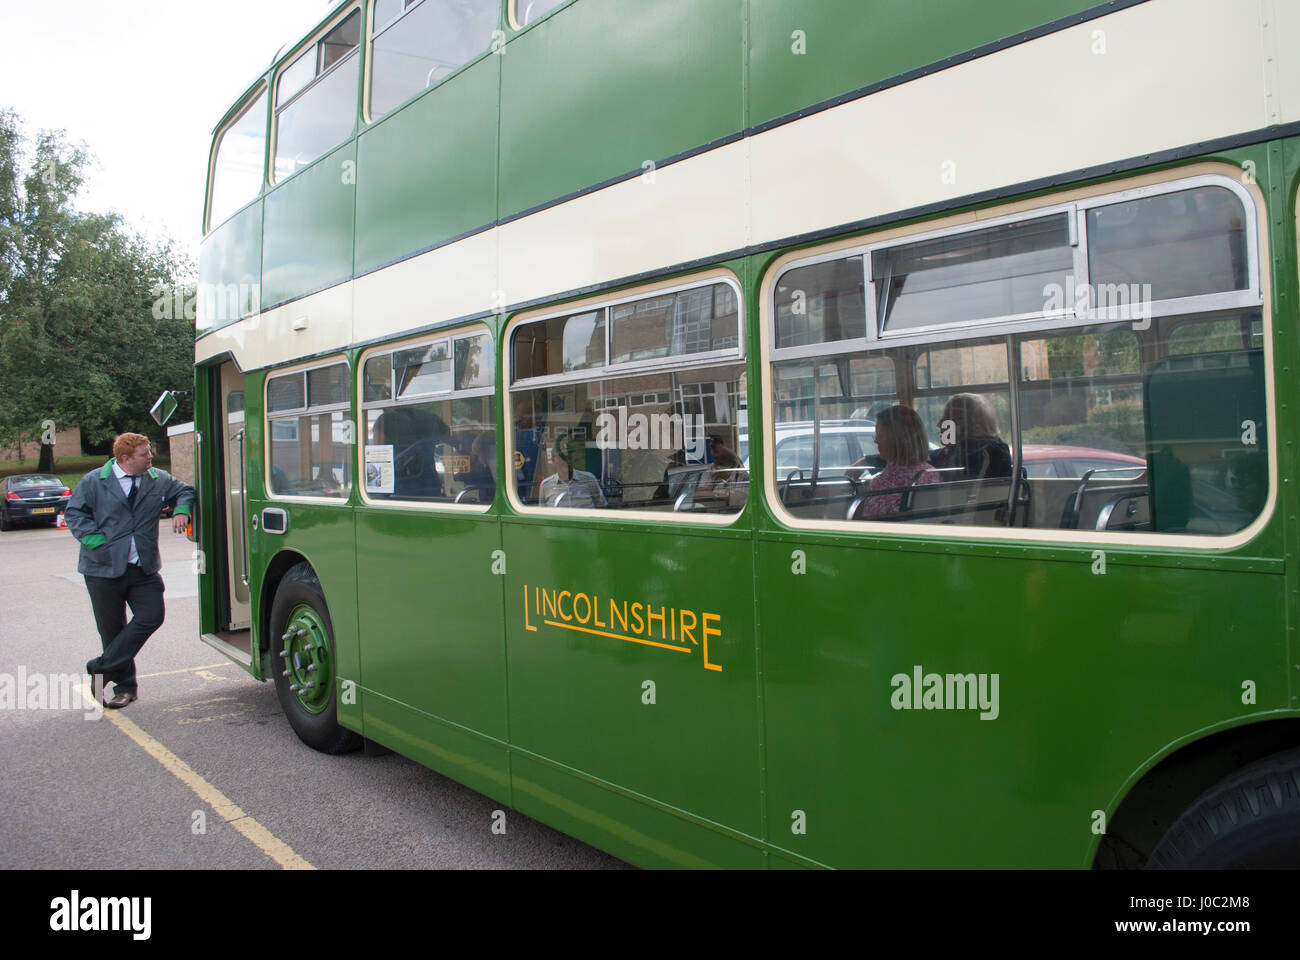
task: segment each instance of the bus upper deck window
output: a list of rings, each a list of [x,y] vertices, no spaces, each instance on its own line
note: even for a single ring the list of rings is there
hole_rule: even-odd
[[[359,76],[360,10],[355,11],[300,55],[287,67],[281,70],[276,89],[276,118],[275,176],[278,181],[309,164],[343,141],[352,133],[356,118],[357,88]]]

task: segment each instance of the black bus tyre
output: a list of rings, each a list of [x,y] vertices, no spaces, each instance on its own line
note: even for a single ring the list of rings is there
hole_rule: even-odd
[[[1154,849],[1147,863],[1147,869],[1210,868],[1300,868],[1300,749],[1293,749],[1246,766],[1204,793],[1176,821]]]
[[[302,562],[290,569],[279,584],[272,607],[269,638],[277,697],[293,730],[306,745],[325,753],[338,754],[357,749],[362,745],[362,737],[337,723],[337,674],[331,623],[321,586],[310,565]]]

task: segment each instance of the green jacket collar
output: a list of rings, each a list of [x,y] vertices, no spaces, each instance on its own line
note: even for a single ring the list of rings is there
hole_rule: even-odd
[[[99,475],[100,479],[108,479],[112,474],[112,468],[116,461],[115,458],[110,458],[102,468]],[[151,467],[147,472],[151,479],[157,479],[158,475],[155,469]]]

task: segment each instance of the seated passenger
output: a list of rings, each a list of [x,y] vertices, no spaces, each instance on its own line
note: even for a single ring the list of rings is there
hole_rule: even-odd
[[[563,433],[556,439],[553,449],[553,457],[561,462],[558,472],[543,479],[540,484],[539,504],[569,508],[607,507],[607,503],[597,479],[592,473],[572,467],[574,462],[583,460],[585,445]]]
[[[491,503],[495,495],[496,474],[495,440],[491,435],[481,434],[474,438],[471,445],[470,468],[467,472],[454,474],[453,479],[474,492],[477,502],[483,504]]]
[[[732,450],[724,445],[721,438],[712,434],[709,439],[712,462],[705,471],[696,490],[696,499],[707,498],[726,500],[730,501],[733,494],[739,494],[747,491],[748,476],[741,461]]]
[[[961,468],[961,473],[954,472],[946,475],[946,479],[986,479],[1011,477],[1012,457],[1008,446],[999,436],[995,413],[987,399],[973,394],[965,393],[954,395],[945,406],[939,424],[941,440],[950,431],[954,434],[953,441],[930,455],[930,464],[939,469]]]
[[[886,465],[870,482],[869,491],[902,490],[911,486],[941,482],[942,476],[927,461],[928,445],[924,425],[919,415],[908,406],[893,406],[881,412],[875,422],[875,443]],[[884,518],[898,513],[902,510],[903,493],[867,494],[858,513],[857,518]]]

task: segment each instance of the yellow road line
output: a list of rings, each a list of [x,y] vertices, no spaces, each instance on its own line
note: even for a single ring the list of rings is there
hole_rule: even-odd
[[[119,711],[101,709],[104,717],[134,741],[208,805],[222,818],[284,869],[314,870],[314,866],[294,852],[287,844],[277,838],[255,819],[248,815],[214,786],[199,775],[186,763]],[[82,694],[86,703],[93,701],[88,684],[82,684]]]
[[[200,670],[211,669],[224,666],[236,666],[233,662],[228,660],[218,663],[190,668],[140,675],[137,679],[146,679],[179,674],[195,672]]]

